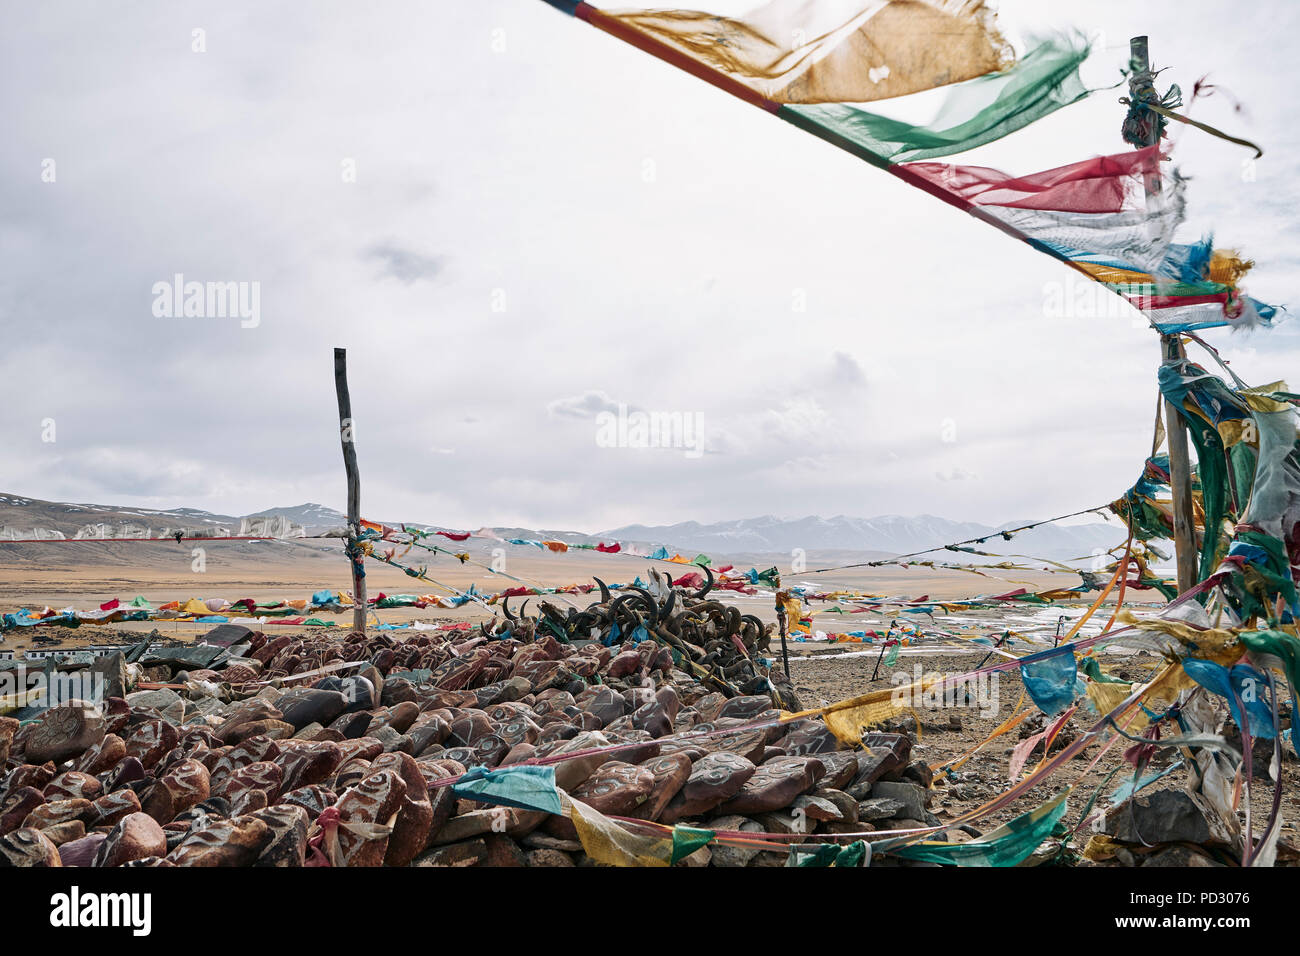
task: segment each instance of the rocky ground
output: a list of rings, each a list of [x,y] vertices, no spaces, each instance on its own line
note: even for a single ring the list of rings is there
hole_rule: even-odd
[[[435,784],[478,764],[493,767],[621,742],[619,753],[556,763],[565,792],[605,814],[743,832],[841,834],[942,826],[1006,791],[1011,747],[1043,726],[1041,715],[993,741],[951,773],[943,768],[978,744],[1012,713],[1022,689],[1014,668],[960,706],[918,710],[881,729],[870,750],[845,750],[818,720],[749,732],[743,725],[775,714],[770,698],[753,694],[728,697],[679,670],[663,647],[647,641],[637,648],[563,645],[551,639],[489,640],[459,632],[373,635],[365,640],[325,630],[259,635],[212,662],[188,658],[189,646],[157,647],[135,664],[112,671],[114,698],[96,712],[64,708],[0,718],[0,754],[7,770],[0,784],[0,865],[249,865],[589,865],[595,863],[568,820],[530,811],[500,810],[457,797]],[[1083,858],[1092,831],[1049,840],[1029,862],[1074,865],[1232,865],[1239,841],[1181,789],[1186,773],[1178,770],[1105,818],[1106,852]],[[792,643],[792,687],[805,708],[914,680],[917,669],[962,674],[981,664],[979,649],[920,642],[872,677],[878,652],[858,647]],[[1100,808],[1132,770],[1106,777],[1123,759],[1117,744],[1091,769],[1095,744],[1050,780],[1003,809],[945,830],[942,840],[969,841],[1072,786],[1067,824],[1072,829],[1098,786]],[[678,865],[783,866],[784,853],[714,844]],[[1126,680],[1143,680],[1161,663],[1151,655],[1105,655],[1105,669]],[[1284,821],[1300,810],[1298,763],[1290,756],[1282,764]],[[1258,776],[1250,794],[1256,831],[1268,815],[1273,793],[1268,776]],[[140,633],[103,627],[92,632],[95,644],[131,647]],[[1294,864],[1294,824],[1285,823],[1278,863]],[[1056,750],[1096,720],[1080,712],[1057,740]],[[292,675],[348,662],[338,673],[295,681]],[[85,632],[42,632],[58,645]],[[714,733],[707,739],[675,740],[682,733]],[[883,854],[872,865],[898,865]]]
[[[926,672],[964,673],[983,661],[983,655],[901,657],[894,668],[881,665],[876,681],[871,680],[877,654],[857,655],[839,648],[811,649],[796,647],[789,660],[795,687],[806,707],[892,686],[892,680],[914,680],[917,660],[923,660]],[[973,749],[1011,715],[1023,689],[1017,669],[1001,672],[990,699],[965,706],[919,711],[920,729],[909,715],[893,726],[915,737],[912,754],[936,769]],[[934,773],[931,810],[939,820],[954,820],[1009,789],[1008,771],[1013,746],[1044,727],[1039,714],[982,748],[956,771]],[[1116,744],[1089,770],[1102,746],[1091,745],[1046,784],[1032,788],[1015,802],[982,818],[978,825],[984,831],[1042,803],[1068,784],[1072,789],[1068,822],[1077,824],[1084,806],[1098,787],[1103,787],[1097,806],[1106,805],[1109,796],[1134,773],[1130,764],[1106,784],[1106,778],[1122,760],[1122,744]],[[1296,821],[1300,819],[1300,765],[1289,745],[1283,748],[1281,805],[1283,844],[1297,842]],[[1272,754],[1271,741],[1255,741],[1251,807],[1257,835],[1271,809],[1274,790],[1266,769]],[[1145,653],[1121,657],[1103,656],[1109,674],[1127,680],[1147,680],[1163,661]],[[1051,750],[1055,754],[1099,718],[1085,706],[1066,725]],[[1185,771],[1176,771],[1143,794],[1182,784],[1186,779]],[[1162,769],[1174,758],[1172,751],[1160,751],[1146,772]],[[1091,835],[1091,827],[1068,841],[1071,849],[1082,850]],[[1042,756],[1040,746],[1025,765],[1031,770]],[[1292,854],[1284,848],[1278,863],[1290,862]],[[1229,721],[1226,735],[1240,746]],[[1141,862],[1140,854],[1128,862]]]

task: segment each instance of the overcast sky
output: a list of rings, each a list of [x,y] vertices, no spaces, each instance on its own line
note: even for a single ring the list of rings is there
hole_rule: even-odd
[[[926,514],[990,522],[1055,515],[1113,500],[1134,481],[1149,450],[1159,345],[1131,316],[1045,316],[1052,284],[1076,283],[1067,268],[831,147],[534,0],[375,3],[7,3],[0,17],[0,307],[5,491],[49,499],[243,513],[310,500],[344,507],[330,349],[347,346],[366,515],[459,527],[510,524],[581,529],[755,516]],[[1081,2],[1067,5],[1005,0],[1000,22],[1014,40],[1051,25],[1103,33],[1085,77],[1097,86],[1116,82],[1131,33],[1150,32],[1153,57],[1186,92],[1203,73],[1231,93],[1196,101],[1195,117],[1262,143],[1266,156],[1248,169],[1246,149],[1180,130],[1174,158],[1191,180],[1185,240],[1209,230],[1258,261],[1245,287],[1264,301],[1295,304],[1300,6],[1291,3]],[[1120,90],[1108,90],[959,160],[1024,173],[1122,149]],[[154,286],[180,273],[189,281],[258,282],[261,319],[159,317]],[[682,413],[704,425],[703,455],[684,449],[600,447],[597,415],[622,403],[631,411]],[[1268,333],[1208,333],[1247,381],[1296,380],[1300,338],[1287,320]]]

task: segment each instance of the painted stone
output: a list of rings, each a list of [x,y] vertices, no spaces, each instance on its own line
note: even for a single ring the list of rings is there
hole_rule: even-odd
[[[60,856],[63,866],[70,867],[92,867],[99,848],[107,839],[107,832],[93,832],[80,839],[71,841],[59,847]]]
[[[344,739],[354,739],[364,736],[372,720],[371,714],[367,711],[349,711],[338,717],[327,729],[333,730],[341,734]]]
[[[402,777],[393,769],[373,773],[344,793],[336,805],[339,812],[340,825],[337,830],[339,865],[354,867],[378,867],[382,865],[389,842],[389,823],[399,811],[406,787]]]
[[[71,701],[64,705],[46,710],[25,737],[24,759],[29,763],[40,764],[51,760],[57,763],[79,755],[102,740],[106,732],[105,718],[99,709],[83,701]]]
[[[0,717],[0,768],[8,761],[11,751],[14,737],[18,730],[20,725],[17,719],[10,717]]]
[[[733,698],[725,702],[720,709],[716,719],[734,718],[744,720],[752,720],[767,710],[772,709],[772,699],[765,695],[751,695]]]
[[[190,832],[171,852],[158,854],[177,866],[198,867],[226,867],[252,865],[272,838],[272,832],[265,822],[253,816],[242,816],[215,820],[207,826]]]
[[[281,712],[283,720],[293,725],[296,731],[312,723],[318,723],[323,726],[328,725],[339,716],[347,705],[346,697],[341,692],[309,688],[297,688],[286,693],[276,701],[275,708]]]
[[[853,751],[835,751],[816,753],[817,760],[824,766],[825,774],[819,781],[820,787],[832,790],[840,790],[847,786],[855,777],[858,771],[857,754]]]
[[[107,734],[98,742],[82,753],[74,762],[73,769],[89,774],[96,775],[112,769],[122,759],[127,755],[125,744],[121,738],[115,734]]]
[[[94,805],[90,800],[82,798],[56,800],[41,804],[32,810],[23,821],[22,826],[42,830],[68,821],[92,821],[95,817]]]
[[[128,756],[136,757],[146,769],[152,768],[169,752],[177,746],[179,734],[173,725],[159,718],[150,718],[127,727],[122,735]]]
[[[307,811],[300,806],[279,804],[252,812],[250,816],[266,824],[271,834],[270,840],[261,851],[253,865],[259,867],[299,867],[305,864],[310,819]]]
[[[653,699],[640,707],[629,717],[634,728],[647,731],[653,737],[658,738],[672,732],[673,720],[680,708],[680,700],[670,686],[660,690]]]
[[[94,863],[95,867],[115,867],[132,860],[150,856],[166,856],[166,835],[156,820],[142,812],[135,812],[124,817],[114,825],[97,851]]]
[[[263,792],[267,798],[268,803],[274,803],[282,789],[284,772],[280,764],[268,761],[259,761],[238,769],[223,779],[215,794],[235,802],[245,791],[256,790]]]
[[[115,792],[145,778],[146,774],[145,768],[139,759],[131,755],[120,760],[110,773],[106,775],[105,790],[110,793]]]
[[[118,790],[104,795],[91,802],[93,815],[87,822],[93,827],[112,826],[131,813],[141,812],[142,808],[140,799],[134,791],[128,788]]]
[[[419,715],[419,708],[417,704],[411,701],[404,701],[393,705],[386,710],[378,713],[371,725],[370,733],[381,727],[389,727],[398,734],[402,734],[414,724]]]
[[[815,757],[779,757],[760,766],[736,795],[720,807],[722,813],[748,815],[777,810],[790,806],[796,797],[812,789],[823,772],[823,767]]]
[[[300,807],[305,810],[311,819],[315,820],[326,808],[335,804],[338,798],[336,792],[319,784],[311,784],[285,793],[280,799],[278,805],[287,805]]]
[[[56,776],[56,770],[52,761],[40,765],[28,764],[22,764],[12,769],[5,777],[3,787],[0,787],[0,794],[7,795],[23,787],[31,787],[40,791]]]
[[[39,830],[30,828],[20,828],[0,838],[0,866],[17,867],[62,867],[58,849],[55,844]]]
[[[66,821],[41,828],[40,832],[57,847],[69,842],[83,838],[86,834],[86,827],[84,822],[78,819]]]
[[[647,800],[654,787],[655,775],[649,769],[614,760],[605,763],[581,784],[571,792],[571,796],[606,815],[628,815]]]
[[[641,763],[641,766],[650,771],[656,779],[648,799],[629,815],[646,820],[658,820],[663,811],[684,785],[690,774],[692,766],[691,758],[685,754],[663,754]]]
[[[835,751],[839,750],[839,742],[822,721],[808,720],[797,723],[777,744],[789,757]]]
[[[282,771],[281,792],[293,790],[323,782],[333,776],[344,759],[344,751],[341,744],[330,741],[316,741],[303,742],[291,741],[282,742],[285,749],[272,760]]]
[[[24,786],[9,791],[0,803],[0,836],[20,828],[29,814],[45,803],[45,796],[34,787]]]
[[[53,800],[79,798],[94,800],[103,793],[103,784],[94,776],[76,771],[67,771],[52,779],[42,791],[46,799]]]
[[[376,758],[371,767],[376,771],[391,770],[400,775],[405,786],[384,859],[384,865],[398,867],[407,865],[426,847],[433,818],[433,812],[426,785],[419,766],[408,754],[391,753]]]

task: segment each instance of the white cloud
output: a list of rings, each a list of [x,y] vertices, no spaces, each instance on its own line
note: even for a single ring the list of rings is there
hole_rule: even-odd
[[[0,153],[0,318],[5,334],[7,476],[0,492],[242,513],[310,499],[341,507],[344,495],[333,390],[331,347],[346,346],[367,510],[388,520],[590,528],[776,513],[941,513],[973,520],[1060,513],[1114,498],[1135,480],[1149,446],[1158,345],[1126,320],[1045,319],[1041,290],[1064,275],[1063,266],[815,139],[538,3],[336,5],[306,21],[294,4],[185,2],[111,8],[86,1],[14,6],[0,39],[5,147]],[[1022,35],[1071,17],[1108,30],[1097,77],[1113,77],[1133,35],[1159,21],[1152,55],[1185,90],[1208,69],[1250,108],[1243,117],[1221,96],[1195,103],[1197,118],[1265,145],[1253,179],[1243,178],[1243,150],[1190,129],[1177,131],[1177,159],[1192,180],[1186,238],[1210,231],[1258,261],[1246,288],[1264,301],[1286,302],[1300,258],[1300,230],[1292,215],[1300,169],[1290,91],[1300,78],[1298,7],[1274,2],[1233,8],[1230,27],[1207,39],[1203,24],[1223,21],[1222,4],[1101,0],[1075,10],[1028,0],[1003,0],[1002,22]],[[1124,148],[1117,131],[1124,109],[1101,93],[961,160],[1024,173]],[[698,459],[597,447],[584,421],[633,397],[642,407],[700,413],[709,453]],[[262,322],[255,330],[216,320],[159,320],[150,315],[150,284],[180,272],[191,278],[260,281]],[[1253,384],[1296,375],[1300,330],[1292,322],[1265,334],[1206,334]],[[207,28],[208,53],[189,51],[193,24]],[[57,420],[58,443],[42,444],[40,421]],[[57,160],[57,182],[40,182],[42,159]],[[942,421],[955,422],[956,443],[941,441]]]

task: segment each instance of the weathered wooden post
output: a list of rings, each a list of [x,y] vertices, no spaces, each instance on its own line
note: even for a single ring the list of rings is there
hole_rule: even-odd
[[[776,612],[778,623],[778,627],[781,644],[783,665],[786,678],[790,681],[790,674],[787,643],[788,625],[787,614],[784,602],[787,592],[777,590],[776,596]]]
[[[334,368],[341,442],[348,488],[348,515],[349,535],[345,549],[351,563],[354,604],[354,630],[364,633],[366,628],[367,608],[364,556],[359,549],[360,527],[360,501],[359,478],[346,366],[346,349],[334,348]]]
[[[1196,585],[1198,576],[1198,562],[1192,492],[1192,477],[1185,420],[1181,409],[1165,400],[1165,414],[1169,450],[1173,521],[1173,539],[1176,553],[1178,592],[1183,593]],[[1130,100],[1135,103],[1156,98],[1150,62],[1147,36],[1138,36],[1130,39]],[[1162,364],[1171,365],[1186,358],[1181,339],[1177,334],[1162,334],[1160,338]],[[1146,126],[1146,147],[1159,142],[1161,126],[1159,115],[1149,110],[1150,121]],[[1145,184],[1149,197],[1161,193],[1161,179],[1157,174],[1146,176]]]

